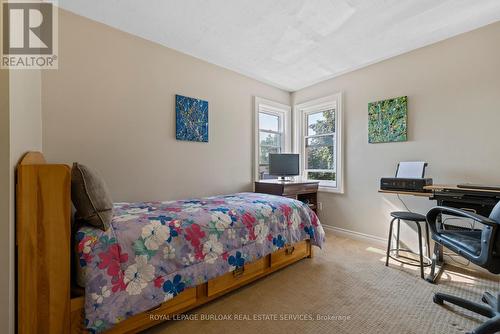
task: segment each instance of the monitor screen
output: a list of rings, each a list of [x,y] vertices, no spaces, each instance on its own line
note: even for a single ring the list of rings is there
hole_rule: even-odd
[[[299,175],[299,154],[269,154],[270,175],[277,176],[294,176]]]

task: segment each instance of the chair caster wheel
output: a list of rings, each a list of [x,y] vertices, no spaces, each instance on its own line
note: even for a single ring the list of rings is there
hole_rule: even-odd
[[[435,294],[433,297],[433,302],[439,305],[443,305],[444,304],[443,299],[439,297],[439,296]]]

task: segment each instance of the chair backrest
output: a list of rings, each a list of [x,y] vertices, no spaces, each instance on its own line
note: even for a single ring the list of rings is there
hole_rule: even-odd
[[[494,243],[493,247],[496,257],[500,257],[500,229],[499,231],[500,225],[496,230],[496,236],[492,236],[492,240]],[[489,218],[500,224],[500,200],[493,209],[491,213],[490,214]]]
[[[500,224],[500,200],[493,209],[489,217],[491,219],[495,221]]]

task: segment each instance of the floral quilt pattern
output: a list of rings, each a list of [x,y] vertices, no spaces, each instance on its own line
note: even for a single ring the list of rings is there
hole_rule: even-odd
[[[114,209],[115,214],[111,226],[106,232],[86,225],[76,232],[76,246],[81,280],[85,287],[85,322],[88,329],[95,333],[105,331],[122,320],[152,308],[174,297],[185,289],[200,284],[265,256],[283,247],[287,244],[310,239],[313,245],[321,247],[324,239],[324,232],[316,215],[306,204],[289,198],[253,193],[238,193],[238,194],[177,201],[138,203],[116,203]]]

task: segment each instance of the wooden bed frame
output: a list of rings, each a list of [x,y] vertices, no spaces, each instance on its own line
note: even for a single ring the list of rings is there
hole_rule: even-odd
[[[85,333],[83,322],[84,316],[84,293],[74,285],[71,272],[71,258],[73,253],[71,243],[71,197],[70,190],[71,180],[70,167],[62,164],[47,164],[42,154],[38,152],[29,152],[22,158],[17,168],[16,201],[17,310],[17,329],[19,334],[50,333]],[[138,314],[119,323],[106,333],[135,333],[163,322],[173,315],[182,313],[195,308],[231,291],[247,284],[304,258],[313,256],[310,241],[306,240],[286,247],[254,262],[247,264],[241,269],[225,274],[200,285],[187,289],[177,296],[154,309]]]

